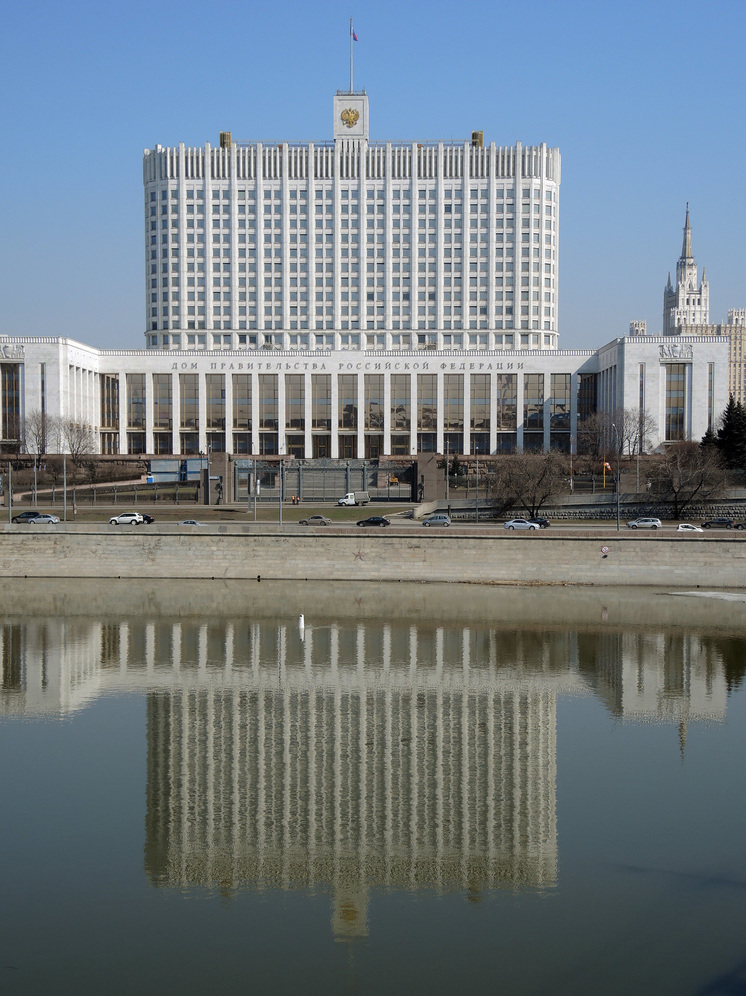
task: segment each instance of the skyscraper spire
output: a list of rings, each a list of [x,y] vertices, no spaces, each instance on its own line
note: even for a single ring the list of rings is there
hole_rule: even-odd
[[[692,258],[691,236],[691,232],[689,216],[689,206],[687,201],[683,244],[682,249],[682,258]]]

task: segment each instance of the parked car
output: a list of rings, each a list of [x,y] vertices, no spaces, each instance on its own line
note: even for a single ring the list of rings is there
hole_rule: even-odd
[[[536,516],[529,519],[530,522],[538,524],[540,528],[549,528],[550,524],[550,520],[545,517]]]
[[[305,519],[299,520],[299,524],[306,525],[326,526],[332,523],[331,519],[322,515],[318,514],[316,515],[312,515]]]
[[[510,530],[537,530],[541,528],[537,521],[524,518],[515,518],[504,523],[504,528]]]
[[[36,510],[27,510],[12,517],[11,522],[21,524],[25,523],[32,519],[36,518],[40,513]]]
[[[654,529],[662,528],[662,523],[660,519],[651,517],[641,517],[627,522],[627,527],[633,529],[643,528]]]
[[[423,520],[422,525],[428,527],[438,526],[447,527],[451,526],[451,519],[446,513],[436,513]]]
[[[717,528],[733,528],[734,524],[734,520],[727,517],[716,517],[709,520],[702,522],[702,526],[704,529]]]
[[[371,516],[363,520],[359,520],[357,523],[358,526],[365,527],[370,526],[385,527],[391,525],[388,519],[382,516]]]
[[[43,513],[38,513],[34,516],[23,520],[28,524],[52,524],[59,523],[60,519],[55,515]]]
[[[700,533],[704,530],[700,527],[692,524],[686,523],[680,523],[677,527],[677,532],[693,532]]]
[[[177,524],[180,526],[201,526],[205,525],[205,524],[196,520],[191,519],[187,519],[182,521]]]

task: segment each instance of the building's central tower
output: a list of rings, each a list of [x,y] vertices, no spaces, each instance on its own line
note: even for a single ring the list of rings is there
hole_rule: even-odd
[[[368,97],[365,92],[347,92],[339,91],[334,95],[333,106],[334,111],[333,134],[334,140],[355,139],[367,141],[369,137],[369,124]]]

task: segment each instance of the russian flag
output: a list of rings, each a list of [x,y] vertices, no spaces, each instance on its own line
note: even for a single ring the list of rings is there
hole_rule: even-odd
[[[357,42],[358,41],[358,37],[355,31],[353,29],[352,35],[353,41]]]

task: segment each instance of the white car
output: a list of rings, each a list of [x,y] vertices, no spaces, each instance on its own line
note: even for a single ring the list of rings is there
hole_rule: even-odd
[[[32,517],[29,517],[25,520],[27,524],[52,524],[59,523],[60,519],[55,515],[44,513],[39,513]]]
[[[703,528],[692,524],[686,523],[680,523],[677,527],[677,532],[691,532],[702,533],[704,532]]]
[[[644,517],[633,520],[627,522],[627,527],[633,529],[643,528],[654,529],[662,528],[662,523],[660,519],[651,517]]]
[[[110,518],[110,524],[116,525],[123,524],[130,524],[135,525],[144,524],[144,517],[139,513],[134,511],[122,512],[117,516]]]
[[[522,530],[538,530],[541,528],[539,522],[534,522],[524,518],[518,518],[505,522],[504,529],[513,530],[517,529]]]

